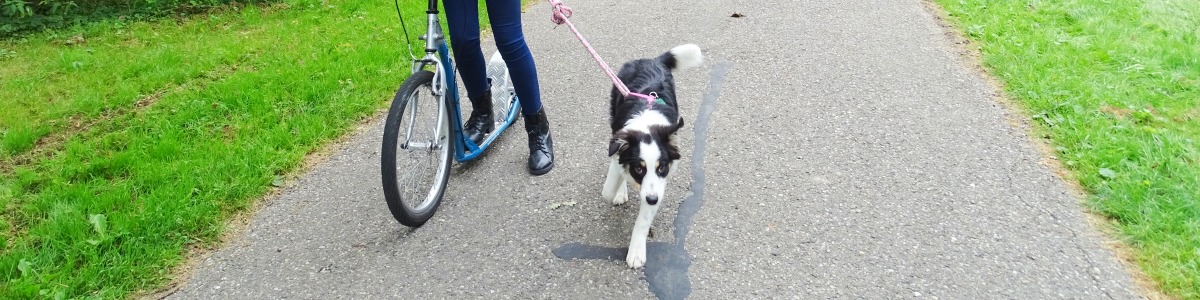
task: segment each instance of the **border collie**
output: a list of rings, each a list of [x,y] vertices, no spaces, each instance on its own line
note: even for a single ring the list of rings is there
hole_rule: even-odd
[[[692,43],[675,47],[653,59],[639,59],[625,63],[617,74],[631,92],[655,96],[654,102],[635,96],[624,96],[614,87],[611,93],[611,122],[612,136],[607,150],[611,161],[601,195],[615,205],[626,203],[628,197],[626,183],[632,183],[638,191],[639,213],[633,228],[626,260],[628,267],[636,269],[646,264],[646,243],[648,232],[657,212],[659,201],[663,199],[668,177],[675,162],[681,158],[679,150],[672,142],[672,136],[685,124],[679,114],[672,71],[699,66],[703,59],[700,48]]]

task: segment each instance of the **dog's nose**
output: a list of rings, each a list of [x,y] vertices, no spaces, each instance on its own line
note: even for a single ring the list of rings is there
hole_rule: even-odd
[[[650,195],[652,196],[646,196],[646,202],[650,205],[656,205],[659,199],[658,196],[654,196]]]

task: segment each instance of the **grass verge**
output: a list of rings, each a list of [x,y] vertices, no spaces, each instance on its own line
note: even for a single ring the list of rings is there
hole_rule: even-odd
[[[1088,208],[1107,218],[1118,230],[1118,238],[1133,248],[1135,262],[1169,295],[1189,299],[1200,299],[1200,153],[1196,144],[1200,138],[1200,5],[1188,0],[1115,0],[1037,1],[933,0],[946,10],[952,20],[979,48],[984,66],[1004,84],[1005,92],[1032,113],[1031,117],[1053,145],[1058,156],[1088,193]]]
[[[216,242],[230,217],[246,209],[301,164],[303,156],[352,129],[362,119],[383,108],[410,69],[393,3],[352,0],[286,0],[258,6],[229,6],[215,12],[184,18],[142,22],[109,21],[0,42],[0,124],[0,298],[123,298],[137,290],[153,290],[168,280],[193,247],[207,247]],[[424,0],[405,0],[401,2],[411,38],[423,31]]]

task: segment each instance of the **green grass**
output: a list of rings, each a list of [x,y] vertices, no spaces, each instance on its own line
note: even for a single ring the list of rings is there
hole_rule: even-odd
[[[1133,247],[1138,265],[1169,295],[1200,300],[1200,151],[1196,150],[1200,137],[1200,2],[1193,0],[1106,0],[1036,1],[934,0],[950,12],[951,18],[981,49],[985,66],[1005,84],[1006,93],[1024,106],[1054,144],[1057,154],[1089,193],[1089,207],[1112,221],[1124,242]]]
[[[0,298],[119,298],[160,287],[194,247],[213,247],[230,217],[244,211],[301,163],[303,156],[351,129],[357,122],[383,108],[409,70],[402,32],[392,2],[349,0],[288,0],[259,6],[232,7],[187,18],[125,23],[114,21],[0,42],[0,167]],[[414,40],[423,30],[424,1],[404,0],[402,4]]]

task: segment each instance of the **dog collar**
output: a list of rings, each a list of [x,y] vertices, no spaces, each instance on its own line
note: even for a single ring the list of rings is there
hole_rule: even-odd
[[[646,100],[647,104],[647,110],[652,109],[655,104],[665,104],[665,101],[661,98],[654,92],[651,92],[649,95],[631,92],[629,94]]]

